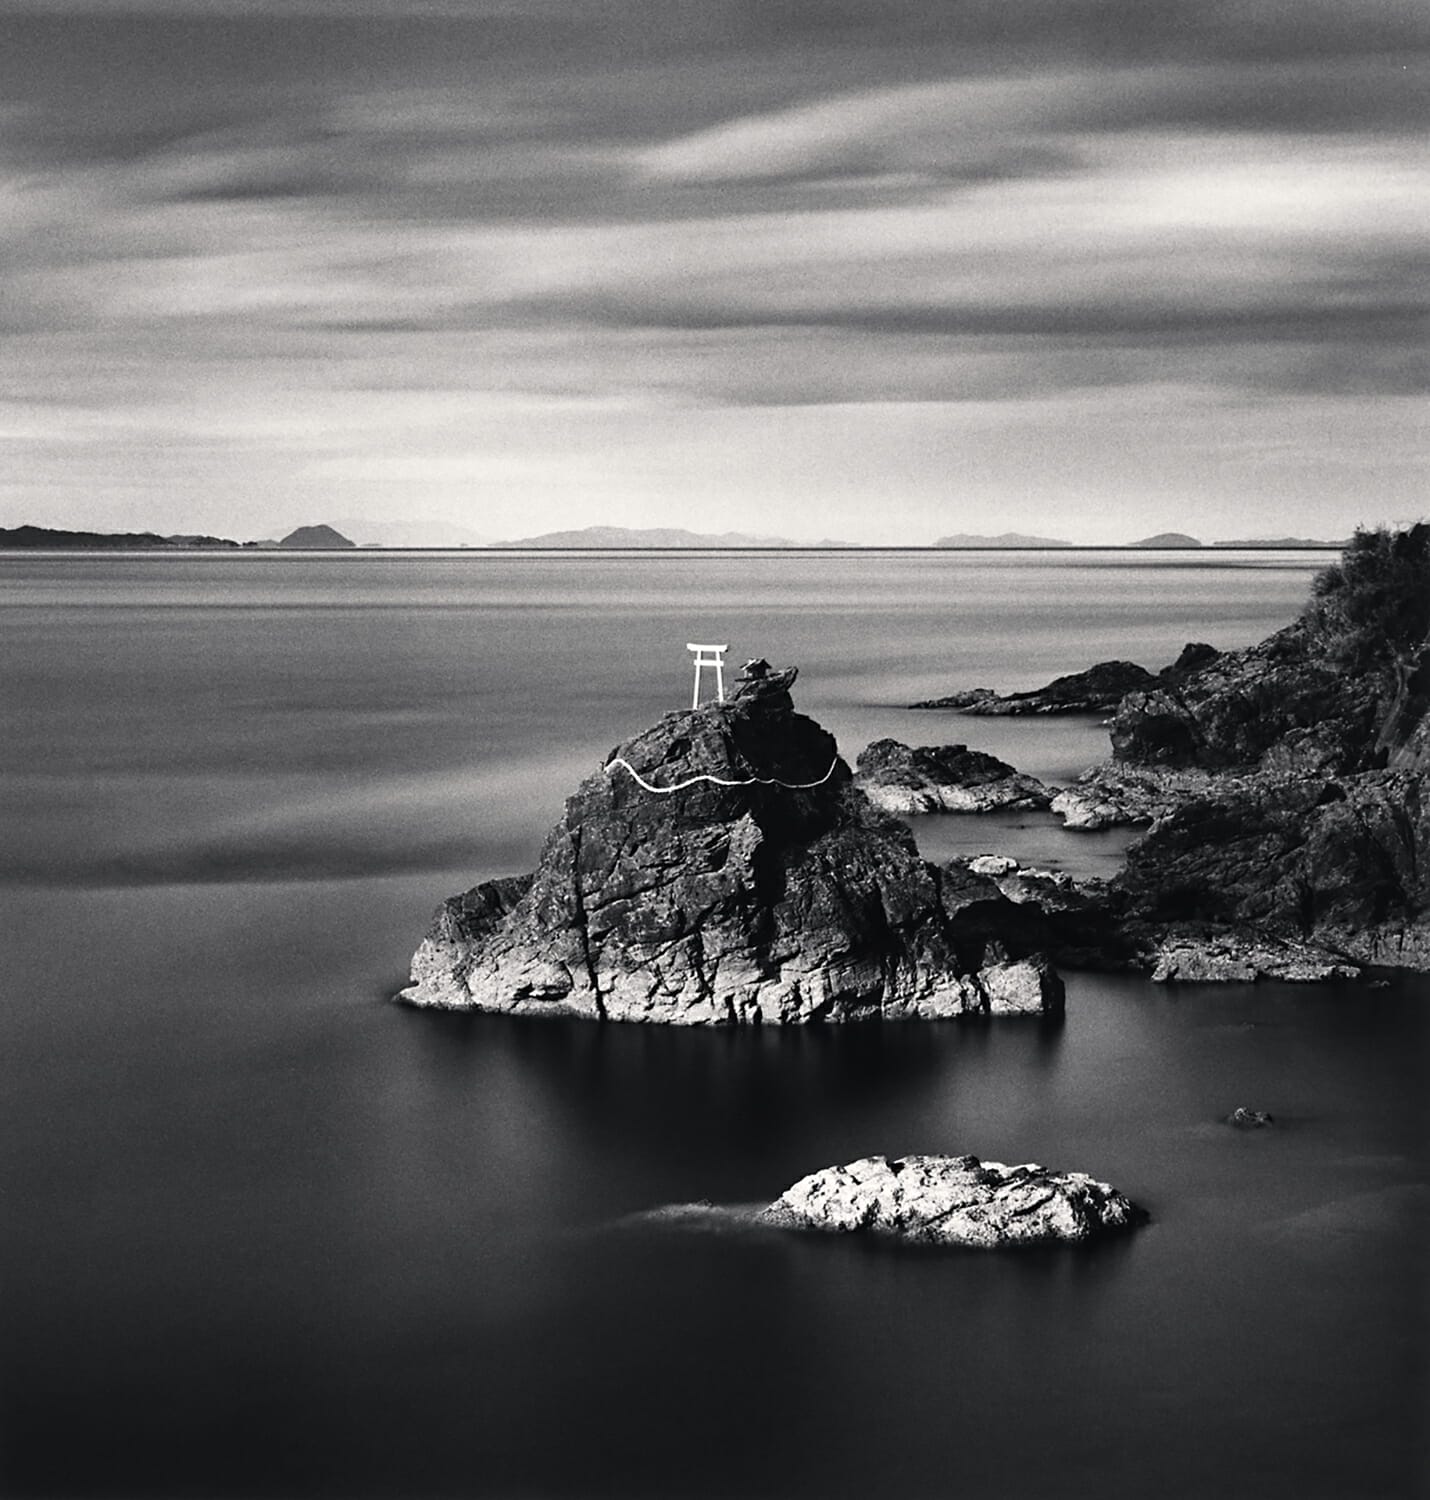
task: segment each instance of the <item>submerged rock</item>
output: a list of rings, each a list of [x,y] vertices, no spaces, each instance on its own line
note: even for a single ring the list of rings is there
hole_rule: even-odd
[[[1226,1119],[1226,1123],[1238,1129],[1258,1129],[1272,1127],[1275,1123],[1274,1117],[1269,1113],[1237,1106]]]
[[[1036,1164],[1009,1166],[968,1156],[921,1156],[895,1159],[877,1156],[815,1172],[794,1185],[763,1213],[764,1222],[780,1227],[835,1233],[861,1232],[929,1244],[993,1248],[1084,1241],[1127,1230],[1147,1221],[1147,1214],[1110,1185],[1079,1173],[1054,1173]]]
[[[872,742],[857,758],[855,783],[876,806],[890,813],[905,815],[945,812],[977,813],[1004,808],[1046,808],[1053,794],[1047,786],[996,757],[964,746],[910,747],[890,738]]]
[[[1024,914],[990,883],[949,877],[920,857],[908,828],[874,808],[856,787],[831,735],[794,709],[788,692],[795,676],[756,663],[730,701],[672,714],[615,750],[570,798],[532,876],[483,884],[444,903],[413,961],[411,985],[399,997],[416,1005],[685,1024],[772,1023],[1059,1013],[1063,986],[1038,947]]]

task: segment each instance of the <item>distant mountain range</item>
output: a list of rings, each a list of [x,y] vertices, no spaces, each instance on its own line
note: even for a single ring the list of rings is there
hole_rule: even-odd
[[[1155,549],[1184,549],[1201,547],[1248,549],[1267,548],[1340,550],[1349,545],[1347,541],[1323,541],[1293,537],[1220,540],[1208,544],[1186,534],[1169,531],[1127,545],[1132,547]]]
[[[937,548],[959,548],[982,549],[1007,548],[1031,548],[1035,549],[1064,548],[1074,545],[1066,540],[1009,532],[996,535],[985,535],[960,533],[940,538],[932,544]]]
[[[831,540],[803,543],[780,537],[759,536],[736,532],[704,534],[676,528],[634,528],[595,526],[577,530],[557,531],[526,538],[491,543],[497,549],[639,549],[798,548],[802,547],[847,548],[855,544]]]
[[[1219,548],[1263,548],[1344,550],[1350,543],[1349,539],[1326,541],[1294,537],[1215,541],[1209,545]]]

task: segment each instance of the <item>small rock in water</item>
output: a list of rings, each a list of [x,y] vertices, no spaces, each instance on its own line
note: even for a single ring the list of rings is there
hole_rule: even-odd
[[[920,1155],[894,1159],[878,1155],[813,1173],[791,1187],[761,1215],[764,1221],[778,1227],[836,1233],[862,1232],[920,1243],[988,1248],[1081,1242],[1144,1224],[1149,1215],[1111,1186],[1080,1173],[1053,1173],[1034,1163],[1011,1166],[967,1156]]]
[[[1274,1117],[1268,1112],[1238,1106],[1226,1119],[1227,1124],[1240,1129],[1258,1129],[1275,1125]]]

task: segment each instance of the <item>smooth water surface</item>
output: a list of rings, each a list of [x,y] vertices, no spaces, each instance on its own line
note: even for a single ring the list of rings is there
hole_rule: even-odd
[[[801,665],[798,704],[835,730],[848,757],[873,737],[974,743],[1054,781],[1101,757],[1106,736],[1090,721],[973,720],[900,706],[960,686],[1024,687],[1112,655],[1161,666],[1189,639],[1244,645],[1292,618],[1317,560],[1293,556],[970,555],[914,553],[727,556],[0,557],[4,683],[0,871],[5,971],[0,1227],[0,1488],[23,1495],[1411,1496],[1421,1492],[1427,1337],[1425,1203],[1426,984],[1158,988],[1140,980],[1072,976],[1067,1024],[926,1025],[729,1033],[419,1014],[386,1003],[436,900],[471,880],[528,866],[563,797],[616,741],[687,700],[687,639]],[[806,1171],[863,1154],[950,1151],[1085,1170],[1115,1182],[1155,1215],[1137,1237],[1090,1251],[1021,1255],[902,1253],[839,1241],[661,1225],[648,1211],[679,1202],[765,1202]],[[926,849],[1011,847],[1075,869],[1109,866],[1120,848],[1019,817],[920,820]],[[1217,1122],[1238,1103],[1272,1111],[1275,1129],[1242,1135]]]

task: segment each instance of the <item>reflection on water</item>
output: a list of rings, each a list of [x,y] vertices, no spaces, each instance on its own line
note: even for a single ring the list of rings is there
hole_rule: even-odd
[[[803,704],[838,730],[847,753],[882,733],[927,743],[955,733],[1043,776],[1102,753],[1095,724],[952,719],[889,707],[963,683],[1023,686],[1103,655],[1168,660],[1189,635],[1235,645],[1290,617],[1305,573],[1259,572],[1251,601],[1239,569],[990,563],[916,555],[867,559],[242,559],[0,560],[9,642],[0,871],[7,998],[0,1058],[0,1394],[7,1495],[412,1495],[1407,1496],[1415,1492],[1422,1397],[1426,984],[1163,990],[1137,980],[1072,975],[1066,1025],[958,1024],[711,1033],[418,1013],[385,1004],[435,901],[468,879],[528,865],[565,792],[618,739],[683,700],[687,667],[668,647],[710,635],[802,663]],[[923,1254],[787,1235],[690,1233],[633,1218],[675,1203],[764,1203],[811,1169],[875,1152],[952,1151],[1094,1172],[1152,1209],[1147,1230],[1083,1253]],[[1118,840],[1073,840],[1034,815],[924,821],[919,838],[937,852],[983,838],[1049,861],[1110,863]],[[1272,1111],[1276,1129],[1242,1134],[1218,1122],[1238,1104]]]

